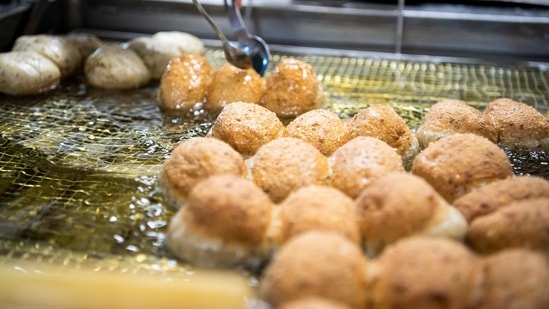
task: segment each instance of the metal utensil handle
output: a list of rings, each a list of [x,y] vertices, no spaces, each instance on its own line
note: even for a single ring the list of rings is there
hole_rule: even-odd
[[[229,5],[228,1],[224,0],[224,4],[230,23],[231,27],[237,38],[239,42],[248,42],[251,38],[251,36],[247,29],[240,12],[238,5],[236,5],[234,0],[231,0],[231,4]]]
[[[229,41],[228,40],[222,31],[219,27],[209,15],[205,10],[198,0],[193,0],[193,3],[197,9],[198,9],[201,14],[207,21],[213,29],[221,41],[225,44]]]

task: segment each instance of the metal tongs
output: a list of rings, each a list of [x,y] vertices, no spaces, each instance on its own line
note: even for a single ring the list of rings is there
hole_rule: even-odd
[[[230,5],[224,0],[224,4],[230,23],[232,29],[237,39],[238,44],[230,42],[221,30],[213,20],[207,13],[198,0],[192,0],[195,6],[212,27],[221,41],[226,60],[233,65],[239,68],[244,69],[253,68],[259,74],[263,76],[269,64],[270,58],[269,48],[264,40],[258,36],[252,35],[247,30],[239,9],[234,0],[232,0]]]

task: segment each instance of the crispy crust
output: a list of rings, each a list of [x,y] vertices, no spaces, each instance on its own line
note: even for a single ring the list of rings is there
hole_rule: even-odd
[[[336,114],[330,111],[322,109],[316,109],[307,112],[297,117],[286,126],[282,136],[299,138],[311,143],[325,155],[329,156],[345,142],[345,125],[343,120]]]
[[[549,264],[547,258],[542,254],[527,250],[519,249],[510,249],[488,256],[482,260],[484,271],[483,298],[477,309],[502,308],[518,309],[521,308],[549,308],[549,293],[547,293],[547,287],[549,287]]]
[[[449,222],[446,226],[435,229],[439,225],[443,224],[448,214],[450,205],[423,179],[415,175],[404,173],[391,173],[373,181],[355,200],[359,222],[366,247],[368,253],[374,255],[385,246],[409,235],[427,233],[439,236],[452,236],[459,239],[463,237],[467,226],[463,218]]]
[[[214,70],[211,83],[208,90],[205,107],[211,110],[218,111],[228,104],[235,102],[246,102],[260,104],[265,88],[265,81],[261,76],[252,69],[244,70],[227,63],[226,64]]]
[[[349,141],[359,136],[365,136],[377,138],[385,142],[392,147],[396,149],[398,154],[402,156],[405,161],[410,160],[419,151],[419,145],[415,136],[404,120],[400,117],[392,107],[385,105],[377,104],[373,104],[358,113],[346,122],[346,136],[345,140]]]
[[[263,242],[266,229],[269,223],[270,214],[273,206],[269,198],[261,189],[251,182],[235,175],[225,174],[209,177],[195,186],[189,194],[187,208],[191,225],[196,225],[202,232],[219,238],[226,242],[234,242],[255,245],[259,245]]]
[[[190,261],[198,265],[225,266],[240,262],[258,264],[260,260],[265,259],[269,251],[265,244],[266,232],[269,226],[273,205],[269,198],[263,191],[250,181],[234,175],[224,174],[209,177],[195,185],[189,194],[186,207],[181,208],[170,223],[168,246],[181,258]],[[209,259],[205,262],[196,259]],[[211,257],[206,256],[211,253]]]
[[[194,185],[212,175],[225,174],[227,173],[236,175],[244,178],[247,174],[247,168],[241,155],[223,141],[213,138],[198,137],[181,142],[172,152],[169,158],[165,160],[161,171],[159,183],[167,202],[171,207],[176,209],[183,205],[189,192]]]
[[[531,150],[549,150],[549,119],[542,114],[533,107],[521,102],[517,102],[506,98],[500,98],[489,103],[484,112],[487,118],[495,129],[497,133],[497,139],[503,146],[511,148],[523,148]]]
[[[299,189],[288,196],[280,205],[280,213],[282,241],[285,242],[299,234],[312,230],[321,230],[337,232],[346,237],[356,244],[360,244],[360,234],[355,209],[354,201],[343,193],[334,188],[323,186],[311,185]]]
[[[490,214],[478,218],[472,222],[466,236],[467,241],[474,250],[483,253],[493,253],[508,248],[526,248],[549,251],[549,234],[546,229],[549,223],[549,198],[538,198],[513,203]]]
[[[267,268],[260,286],[259,296],[275,308],[284,303],[305,297],[321,297],[345,304],[352,308],[363,309],[365,306],[366,294],[365,277],[367,262],[358,246],[339,234],[330,232],[311,231],[294,237],[279,250]]]
[[[333,153],[329,160],[332,173],[331,178],[331,184],[351,197],[356,198],[369,184],[373,180],[389,173],[394,172],[403,172],[404,170],[402,159],[393,148],[381,140],[371,137],[360,136],[350,141],[339,148]]]
[[[284,126],[275,113],[257,104],[244,102],[234,102],[225,106],[219,115],[211,128],[209,134],[214,137],[222,140],[226,142],[243,155],[247,156],[255,154],[260,147],[280,136]]]
[[[474,190],[467,194],[455,200],[453,204],[464,216],[468,222],[472,222],[475,218],[489,214],[514,202],[535,198],[539,198],[544,197],[549,198],[549,181],[543,178],[535,176],[516,176],[496,181]]]
[[[198,105],[203,105],[211,78],[211,66],[205,57],[196,53],[188,53],[173,58],[169,63],[160,80],[158,95],[159,104],[161,109],[166,110],[188,110],[193,108]]]
[[[471,133],[483,136],[489,139],[493,142],[497,141],[496,133],[494,128],[486,118],[483,112],[469,105],[462,101],[447,99],[438,102],[432,106],[424,116],[421,123],[416,132],[420,147],[425,148],[428,144],[437,140],[445,136],[451,135],[455,133]]]
[[[281,61],[270,75],[266,78],[266,88],[261,104],[281,117],[294,117],[311,110],[319,108],[323,101],[323,94],[322,87],[311,64],[292,58],[288,58]]]
[[[257,151],[255,155],[247,160],[251,176],[254,182],[260,186],[271,198],[276,203],[280,202],[285,198],[293,191],[304,186],[316,184],[321,185],[326,184],[329,176],[328,163],[327,158],[323,155],[312,145],[302,140],[294,138],[283,137],[274,140],[264,145]]]
[[[387,248],[376,262],[377,266],[369,278],[370,288],[370,299],[371,308],[471,308],[478,300],[480,296],[480,286],[482,278],[481,263],[466,247],[457,242],[437,237],[416,237],[404,239]]]
[[[411,172],[425,179],[450,203],[476,188],[499,179],[503,179],[513,175],[510,161],[504,151],[484,137],[469,133],[457,133],[432,143],[415,157]]]

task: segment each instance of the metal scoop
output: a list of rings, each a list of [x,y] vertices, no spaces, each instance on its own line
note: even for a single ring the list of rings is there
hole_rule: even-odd
[[[198,0],[193,0],[194,5],[208,22],[216,33],[222,43],[222,47],[224,51],[226,60],[233,65],[239,68],[244,69],[253,68],[259,74],[263,76],[268,66],[270,59],[270,54],[269,49],[264,40],[257,36],[251,35],[247,30],[243,21],[238,7],[233,0],[230,5],[224,0],[225,6],[231,26],[237,38],[238,44],[231,43],[213,20],[207,13]]]

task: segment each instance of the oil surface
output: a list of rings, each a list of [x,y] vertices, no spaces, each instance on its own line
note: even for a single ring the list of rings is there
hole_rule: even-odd
[[[158,84],[154,83],[140,89],[129,91],[105,91],[89,88],[81,77],[64,83],[58,90],[35,97],[13,97],[0,95],[0,261],[37,261],[76,266],[86,264],[120,271],[143,270],[156,272],[165,270],[188,271],[188,267],[176,262],[164,246],[165,230],[172,212],[165,207],[157,188],[158,173],[164,160],[180,141],[205,134],[216,117],[201,110],[178,115],[166,115],[159,110],[156,101]],[[374,103],[391,105],[414,130],[430,106],[440,100],[448,98],[463,100],[480,109],[493,99],[506,97],[531,104],[543,113],[548,112],[549,72],[533,68],[515,68],[480,65],[414,62],[320,56],[295,56],[313,65],[323,86],[326,107],[345,119]],[[549,153],[508,152],[516,174],[540,175],[549,179]],[[223,62],[223,53],[218,50],[209,50],[207,56],[215,67]],[[291,55],[274,54],[271,68],[282,59]]]

